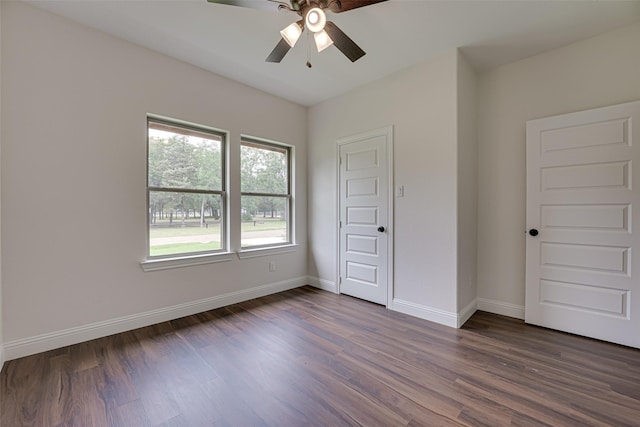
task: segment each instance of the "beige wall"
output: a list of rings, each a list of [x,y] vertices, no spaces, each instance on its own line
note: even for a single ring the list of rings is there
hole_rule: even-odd
[[[492,70],[478,77],[479,202],[478,207],[478,284],[479,308],[512,316],[523,317],[525,288],[525,208],[526,204],[525,183],[525,124],[527,120],[626,102],[640,99],[640,23]]]
[[[2,200],[2,282],[5,350],[8,358],[73,341],[171,317],[305,283],[307,271],[306,240],[306,108],[212,74],[208,72],[79,25],[20,2],[3,2],[2,7]],[[296,146],[296,239],[300,246],[292,253],[145,273],[139,268],[146,251],[146,113],[168,116],[230,131],[231,174],[230,178],[231,214],[239,218],[239,157],[241,132]],[[277,271],[268,273],[268,261],[276,261]]]
[[[458,81],[456,103],[457,101],[457,210],[458,223],[457,228],[457,312],[466,315],[472,314],[475,308],[477,293],[476,283],[477,235],[477,191],[478,157],[476,137],[476,74],[459,51],[457,71]]]
[[[394,126],[394,186],[404,186],[404,198],[395,198],[394,221],[394,299],[390,306],[395,309],[447,324],[457,324],[457,221],[458,161],[474,163],[473,156],[462,155],[458,160],[457,138],[459,129],[464,136],[466,145],[473,145],[472,127],[458,123],[457,74],[459,58],[455,49],[440,56],[310,108],[309,115],[309,274],[328,287],[335,286],[336,274],[336,139],[390,125]],[[464,272],[470,276],[469,289],[474,288],[475,247],[460,257],[465,261]],[[464,62],[460,77],[464,84],[464,95],[472,93],[473,73]],[[473,100],[470,105],[463,108],[465,115],[472,115]],[[460,218],[465,224],[473,222],[468,217]],[[472,191],[472,187],[463,185],[462,191]]]

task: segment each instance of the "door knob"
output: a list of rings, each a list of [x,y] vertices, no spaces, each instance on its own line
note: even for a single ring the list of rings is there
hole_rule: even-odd
[[[377,229],[378,232],[383,232],[385,231],[385,227],[383,226],[379,226]]]
[[[533,228],[529,230],[529,235],[533,237],[538,236],[539,233],[537,229]]]

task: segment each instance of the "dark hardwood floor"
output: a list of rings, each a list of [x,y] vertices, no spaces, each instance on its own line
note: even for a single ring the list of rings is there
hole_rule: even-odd
[[[504,426],[640,426],[640,350],[633,349],[526,325],[521,321],[478,311],[460,331],[411,317],[356,299],[305,287],[188,317],[8,362],[0,375],[0,426],[11,426],[261,426],[332,426],[353,425],[376,426]]]

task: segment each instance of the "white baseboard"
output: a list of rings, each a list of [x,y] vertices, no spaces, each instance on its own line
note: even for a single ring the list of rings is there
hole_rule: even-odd
[[[457,328],[459,328],[477,311],[478,303],[477,299],[472,300],[465,308],[458,313],[457,318]]]
[[[478,310],[486,311],[492,313],[506,316],[521,319],[525,319],[525,307],[505,302],[494,300],[487,299],[483,298],[478,298]]]
[[[4,348],[1,342],[0,343],[0,373],[2,370],[4,365],[5,359]]]
[[[307,278],[308,284],[314,287],[334,293],[339,293],[335,282],[324,279],[322,279],[315,277],[308,276]]]
[[[109,320],[16,340],[4,343],[4,358],[10,360],[102,337],[179,318],[268,295],[302,286],[308,283],[308,277],[301,277],[284,281],[263,285],[248,289],[172,306]]]
[[[458,321],[458,317],[456,313],[449,312],[398,299],[394,299],[392,304],[389,308],[396,311],[430,321],[444,325],[456,328]]]

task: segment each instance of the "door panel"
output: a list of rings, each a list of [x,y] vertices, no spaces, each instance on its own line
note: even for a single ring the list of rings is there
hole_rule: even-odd
[[[594,188],[594,189],[607,187],[612,188],[616,188],[629,189],[629,172],[630,168],[628,162],[620,162],[616,163],[599,163],[587,165],[560,167],[542,168],[541,170],[543,191],[558,190],[565,190]]]
[[[579,308],[586,311],[591,311],[595,314],[607,314],[622,317],[626,316],[626,300],[628,291],[614,289],[606,287],[602,287],[546,280],[541,280],[540,294],[540,301],[546,304],[559,306]]]
[[[377,177],[367,177],[369,178],[354,179],[347,181],[347,197],[378,196],[378,188]]]
[[[388,155],[390,132],[386,130],[364,134],[339,141],[339,215],[340,223],[339,240],[340,244],[339,255],[339,286],[340,292],[377,303],[386,305],[388,292],[389,254],[388,248],[389,238],[389,205],[388,180],[389,176]],[[382,226],[386,229],[382,232],[377,229]]]
[[[615,231],[626,233],[630,232],[629,223],[629,205],[604,205],[541,206],[541,224],[543,228],[550,228],[583,231],[589,231],[606,230]]]
[[[621,274],[626,275],[628,272],[628,257],[630,248],[622,247],[614,247],[598,245],[582,245],[551,243],[546,243],[542,242],[540,246],[541,260],[541,266],[556,267],[560,268]]]
[[[345,225],[352,226],[377,226],[378,222],[378,213],[379,207],[375,206],[346,206],[346,216]],[[353,196],[347,196],[346,199],[351,203],[353,203]]]
[[[640,102],[626,104],[527,122],[527,227],[539,230],[538,236],[527,235],[526,276],[526,301],[525,320],[530,323],[640,348],[640,284],[636,273],[640,266],[639,235],[635,230],[640,223],[638,207],[640,203],[640,173],[633,173],[633,166],[640,163],[640,129],[633,133],[633,124],[640,122]]]

